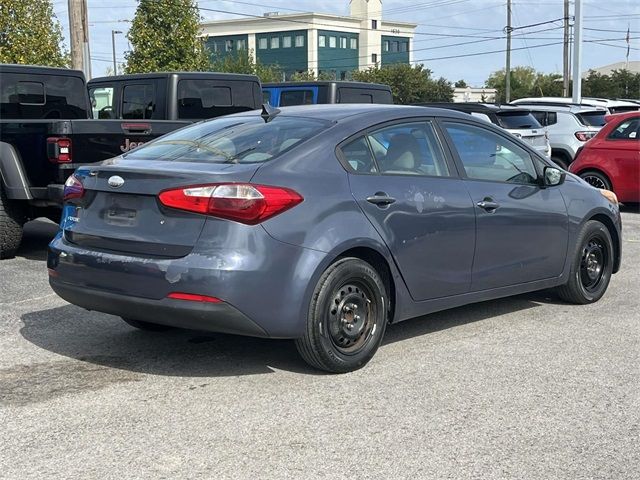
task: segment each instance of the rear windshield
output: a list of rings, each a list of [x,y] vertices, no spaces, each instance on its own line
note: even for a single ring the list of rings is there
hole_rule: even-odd
[[[542,128],[541,124],[536,119],[530,112],[498,112],[497,114],[499,125],[506,129],[531,129]]]
[[[587,112],[577,113],[576,115],[583,125],[590,126],[601,127],[605,125],[605,119],[606,111],[594,111],[592,112]]]
[[[129,160],[159,160],[185,162],[214,163],[261,163],[267,161],[292,148],[298,144],[316,135],[329,127],[330,122],[307,118],[278,116],[267,123],[259,116],[250,117],[227,117],[196,124],[176,131],[138,148],[124,156]]]

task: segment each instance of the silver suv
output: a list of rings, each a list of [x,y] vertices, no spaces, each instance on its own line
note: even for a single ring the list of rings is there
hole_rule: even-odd
[[[551,148],[551,157],[554,162],[566,170],[575,157],[577,150],[596,134],[604,124],[604,118],[607,112],[604,108],[588,107],[577,105],[546,105],[517,101],[518,106],[526,107],[542,126],[546,128]]]

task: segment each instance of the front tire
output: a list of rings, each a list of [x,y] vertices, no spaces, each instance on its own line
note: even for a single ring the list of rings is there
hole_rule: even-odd
[[[124,322],[131,326],[140,330],[146,331],[159,332],[163,332],[172,329],[172,327],[164,325],[152,323],[148,322],[129,318],[121,317]]]
[[[598,171],[593,170],[591,171],[587,171],[580,173],[580,177],[592,186],[598,188],[612,191],[611,183],[607,176],[602,173]]]
[[[23,226],[26,220],[25,209],[23,204],[13,200],[8,199],[0,184],[0,259],[4,259],[13,258],[21,243],[23,232]]]
[[[578,304],[588,304],[598,301],[605,293],[611,278],[613,266],[613,243],[608,229],[600,222],[591,220],[584,225],[578,237],[568,282],[557,289],[559,296],[565,301]]]
[[[302,338],[296,340],[296,346],[303,359],[313,367],[333,373],[343,373],[356,370],[364,366],[373,356],[381,343],[386,327],[389,303],[386,289],[379,273],[369,263],[357,258],[343,258],[330,266],[322,275],[315,289],[309,309],[306,332]]]

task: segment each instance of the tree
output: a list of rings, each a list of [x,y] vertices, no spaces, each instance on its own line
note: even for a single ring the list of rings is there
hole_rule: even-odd
[[[200,71],[209,69],[210,63],[206,50],[198,37],[200,16],[199,11],[193,0],[140,0],[130,29],[127,35],[132,47],[132,51],[125,53],[126,63],[125,71],[129,74],[134,73],[165,71]]]
[[[69,62],[68,53],[61,48],[63,40],[61,25],[54,13],[51,0],[3,0],[0,4],[0,63],[26,64],[62,67],[67,67]]]
[[[531,96],[534,86],[537,73],[533,68],[529,67],[518,66],[511,70],[511,100]],[[501,103],[506,102],[506,94],[505,81],[506,75],[504,69],[492,73],[486,81],[485,86],[489,88],[494,88],[498,90],[497,99]]]
[[[454,86],[456,87],[454,88],[467,88],[468,86],[466,82],[462,79],[459,79],[461,80],[456,81]]]
[[[241,51],[219,58],[215,58],[211,64],[211,70],[218,72],[230,73],[247,74],[257,75],[260,79],[262,83],[277,82],[282,80],[282,73],[280,69],[277,65],[270,65],[264,64],[254,61],[252,52]]]
[[[453,89],[450,82],[443,78],[436,80],[431,79],[431,71],[422,65],[395,64],[381,68],[377,66],[371,67],[363,71],[354,71],[352,75],[354,80],[366,82],[387,84],[391,87],[394,103],[403,104],[426,102],[435,102],[439,101],[446,102],[453,101]]]
[[[640,98],[640,73],[633,73],[625,69],[620,70],[613,70],[610,75],[598,73],[592,70],[589,73],[587,77],[583,79],[583,96],[611,98]]]

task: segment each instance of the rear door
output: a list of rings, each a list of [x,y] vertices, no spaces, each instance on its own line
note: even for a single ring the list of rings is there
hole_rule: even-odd
[[[363,211],[389,248],[413,298],[418,301],[465,293],[470,287],[475,237],[475,221],[473,204],[461,181],[455,174],[452,165],[447,162],[433,122],[426,119],[392,124],[368,131],[345,142],[340,148],[342,164],[348,169],[352,193]]]
[[[609,135],[606,140],[600,144],[608,149],[607,153],[612,156],[613,164],[617,170],[617,174],[613,178],[615,185],[612,187],[623,196],[633,198],[638,197],[638,190],[640,182],[640,116],[633,118],[629,118],[620,122]]]
[[[541,188],[538,178],[538,172],[531,154],[507,137],[483,126],[452,120],[443,122],[443,127],[456,154],[459,168],[465,177],[464,184],[472,199],[476,214],[476,244],[473,271],[472,291],[479,291],[556,277],[562,273],[567,252],[568,238],[568,219],[565,204],[559,188]]]

